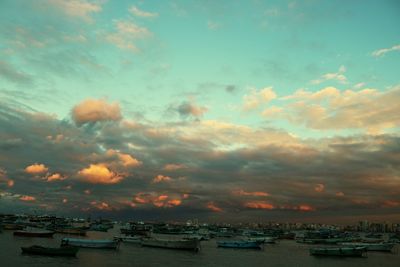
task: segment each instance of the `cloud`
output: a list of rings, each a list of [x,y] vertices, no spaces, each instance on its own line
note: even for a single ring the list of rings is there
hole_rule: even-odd
[[[324,184],[316,184],[314,188],[315,191],[318,192],[322,192],[326,189],[325,188]]]
[[[110,149],[105,153],[109,156],[117,156],[119,160],[119,164],[120,164],[125,167],[137,167],[142,165],[142,162],[140,161],[128,154],[122,153],[118,151],[111,149]]]
[[[44,164],[40,164],[37,163],[30,165],[25,168],[25,172],[27,173],[36,175],[46,173],[48,170],[48,166],[47,168]]]
[[[365,129],[371,133],[378,133],[383,129],[396,127],[400,125],[400,107],[398,104],[400,100],[400,87],[396,86],[389,90],[385,91],[381,91],[374,89],[350,90],[340,91],[333,87],[328,87],[316,92],[312,92],[301,90],[288,97],[288,99],[295,99],[297,102],[287,104],[285,115],[291,122],[303,124],[310,128],[319,129],[352,129],[361,128]]]
[[[81,18],[83,20],[87,22],[92,22],[93,20],[91,17],[92,13],[99,13],[102,9],[102,8],[99,1],[99,3],[90,2],[85,0],[47,0],[48,3],[61,10],[67,15],[73,17]]]
[[[95,184],[115,184],[120,182],[124,179],[124,175],[113,172],[107,168],[108,167],[103,164],[90,164],[90,166],[79,171],[78,175],[82,177],[84,181]]]
[[[209,201],[211,202],[208,202],[206,207],[213,212],[223,212],[223,209],[219,207],[216,205],[215,204],[213,201]]]
[[[149,12],[148,12],[141,10],[137,7],[134,4],[129,10],[129,12],[138,17],[147,18],[153,18],[158,17],[158,13],[154,12],[155,13]]]
[[[104,210],[111,211],[112,209],[112,208],[108,203],[104,202],[101,202],[93,201],[89,203],[91,204],[90,205],[99,210]]]
[[[247,192],[241,189],[237,190],[235,190],[231,193],[234,195],[241,196],[252,196],[261,197],[259,196],[264,197],[269,196],[269,194],[265,192],[257,191],[251,192]]]
[[[160,194],[155,192],[151,192],[147,193],[143,192],[139,192],[134,196],[133,200],[137,205],[141,205],[150,204],[158,208],[172,208],[178,206],[182,204],[182,200],[180,198],[176,197],[172,197],[168,195],[164,194]]]
[[[107,33],[104,38],[110,43],[121,49],[126,50],[133,52],[138,52],[139,50],[136,44],[138,40],[148,38],[152,36],[152,33],[146,28],[129,21],[120,20],[115,23],[116,30],[111,33]]]
[[[176,111],[178,112],[180,116],[185,117],[191,116],[195,118],[198,118],[203,116],[208,110],[206,107],[199,106],[194,103],[184,101],[176,107]]]
[[[19,198],[21,201],[28,201],[26,202],[36,201],[36,198],[32,196],[24,195]]]
[[[168,176],[160,175],[161,174],[157,175],[155,178],[154,176],[153,183],[168,182],[172,181],[172,178]]]
[[[104,100],[100,99],[88,99],[83,101],[77,105],[72,109],[72,117],[77,125],[82,125],[86,123],[93,123],[103,121],[117,121],[122,118],[119,104],[115,102],[113,103],[108,103]]]
[[[166,164],[165,166],[164,164],[163,170],[168,171],[174,171],[187,168],[184,164]]]
[[[390,48],[385,48],[377,50],[372,52],[371,55],[375,57],[379,57],[383,56],[387,53],[394,51],[399,51],[400,49],[400,44],[396,45],[395,45]]]
[[[313,80],[312,79],[311,84],[317,85],[327,81],[333,80],[343,84],[345,84],[347,83],[347,79],[345,75],[344,74],[346,71],[346,69],[344,65],[340,66],[338,72],[334,73],[329,73],[322,75],[319,79]]]
[[[33,80],[31,76],[23,72],[16,69],[15,67],[8,63],[0,60],[0,77],[2,77],[7,80],[14,83],[25,85],[29,85],[33,83]]]
[[[213,21],[208,21],[207,23],[207,27],[211,30],[215,30],[221,27],[221,24],[217,22]]]
[[[243,205],[247,208],[254,209],[264,209],[271,210],[275,208],[274,205],[271,204],[265,201],[249,201],[251,202],[247,202]]]
[[[259,90],[253,89],[252,89],[249,94],[245,95],[243,98],[243,110],[246,111],[250,111],[256,109],[261,105],[269,103],[269,102],[277,97],[277,96],[272,87],[267,87]]]
[[[54,173],[46,177],[46,179],[48,182],[59,181],[67,179],[65,178],[67,177],[63,176],[59,173]]]

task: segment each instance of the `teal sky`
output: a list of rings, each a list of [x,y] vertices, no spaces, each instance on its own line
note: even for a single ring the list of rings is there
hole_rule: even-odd
[[[42,133],[46,136],[69,133],[93,141],[93,151],[117,150],[141,159],[124,127],[129,123],[134,123],[143,130],[165,134],[165,142],[176,142],[180,137],[195,143],[208,137],[216,138],[213,148],[205,149],[209,153],[221,150],[240,153],[239,149],[264,149],[266,144],[279,147],[288,142],[326,152],[337,142],[361,143],[366,142],[365,147],[375,146],[375,138],[398,138],[400,122],[400,35],[400,1],[295,1],[144,1],[116,0],[0,0],[0,99],[4,114],[20,117],[41,114],[52,118],[51,133]],[[0,130],[0,134],[14,140],[25,139],[19,136],[19,131],[36,132],[32,127],[16,130]],[[20,171],[30,164],[43,163],[47,168],[50,164],[34,158],[14,165]],[[115,123],[120,135],[107,136],[108,123]],[[84,167],[71,163],[67,180]],[[149,139],[142,144],[142,152],[162,139]],[[93,114],[90,120],[77,111],[78,106]],[[196,186],[205,181],[197,177],[190,184]],[[400,179],[398,169],[390,175],[391,179]],[[98,130],[92,137],[87,123]],[[10,174],[5,162],[0,162],[0,167]],[[335,175],[331,173],[316,184],[325,184],[323,180]],[[222,205],[229,205],[227,200],[220,200]],[[90,105],[91,99],[101,106]],[[202,172],[200,166],[196,166],[197,174]],[[13,194],[19,194],[16,183]],[[143,177],[157,175],[146,172]],[[115,138],[114,143],[103,141]],[[15,150],[13,156],[21,156]],[[117,110],[110,108],[115,103]],[[218,203],[210,200],[203,203]]]

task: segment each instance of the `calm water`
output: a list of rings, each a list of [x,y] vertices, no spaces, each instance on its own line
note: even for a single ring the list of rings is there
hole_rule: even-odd
[[[22,255],[20,247],[36,244],[52,246],[59,246],[60,239],[65,236],[56,234],[53,238],[36,238],[14,237],[11,231],[3,231],[0,235],[0,266],[85,266],[89,267],[110,266],[213,266],[227,266],[231,267],[238,266],[305,266],[309,267],[320,266],[326,267],[333,266],[371,267],[386,266],[400,267],[400,256],[397,252],[399,244],[395,249],[395,253],[368,252],[368,258],[319,258],[308,255],[310,245],[300,244],[286,240],[274,245],[265,245],[264,250],[248,250],[226,249],[216,247],[215,239],[208,241],[202,242],[202,249],[199,253],[143,247],[139,245],[122,243],[118,251],[108,250],[80,249],[76,258],[64,258],[40,256]],[[112,230],[108,233],[89,232],[89,238],[109,238],[117,234],[117,230]]]

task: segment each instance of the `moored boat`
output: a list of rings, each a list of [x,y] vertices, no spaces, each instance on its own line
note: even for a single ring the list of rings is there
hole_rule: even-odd
[[[53,231],[41,230],[20,230],[18,231],[14,231],[13,235],[16,236],[34,237],[52,237],[54,233]]]
[[[55,256],[76,256],[77,253],[79,249],[78,247],[74,247],[68,246],[56,248],[50,247],[46,247],[35,245],[34,246],[26,247],[21,247],[21,249],[23,253],[40,255]]]
[[[146,238],[141,241],[142,246],[154,247],[163,248],[173,249],[190,250],[199,251],[200,249],[200,241],[197,239],[178,239],[174,240],[172,239],[150,238]]]
[[[261,242],[255,241],[237,240],[230,240],[228,241],[217,241],[217,245],[218,247],[229,248],[245,248],[260,249],[261,247]]]
[[[88,239],[68,238],[63,238],[61,242],[61,246],[70,246],[86,248],[101,248],[112,249],[116,249],[118,248],[119,240],[110,240]]]
[[[391,252],[394,246],[394,244],[392,243],[383,243],[385,242],[379,243],[358,243],[348,242],[344,242],[339,244],[347,247],[358,247],[362,246],[366,248],[366,250],[370,251],[374,251]]]
[[[363,257],[366,251],[366,248],[361,246],[362,247],[320,247],[310,248],[310,255],[317,256],[331,256],[350,257]]]

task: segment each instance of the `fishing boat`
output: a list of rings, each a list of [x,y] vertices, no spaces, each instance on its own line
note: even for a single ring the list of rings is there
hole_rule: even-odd
[[[116,236],[115,235],[114,240],[119,240],[123,242],[130,243],[135,243],[140,244],[142,241],[142,236],[141,236],[135,235],[137,236]]]
[[[261,244],[263,243],[256,241],[238,240],[232,240],[227,241],[217,241],[217,245],[218,247],[229,248],[242,248],[257,249],[261,249]]]
[[[348,242],[340,243],[340,245],[346,246],[349,247],[358,247],[362,246],[366,248],[366,250],[371,251],[372,251],[391,252],[394,246],[394,244],[392,243],[384,243],[386,242],[378,243],[358,243]]]
[[[117,249],[119,244],[119,240],[108,240],[88,239],[67,238],[63,238],[61,242],[61,246],[70,246],[86,248],[94,248]]]
[[[141,241],[142,246],[154,247],[163,248],[173,249],[190,250],[199,251],[200,249],[200,241],[197,239],[175,239],[177,240],[172,239],[150,238],[145,238]]]
[[[357,246],[359,247],[320,247],[310,248],[310,255],[317,256],[331,256],[350,257],[363,257],[366,251],[366,248],[362,246]]]
[[[14,231],[13,235],[16,236],[34,237],[52,237],[54,233],[53,231],[43,230],[20,230],[18,231]]]
[[[67,246],[63,247],[56,248],[50,247],[46,247],[35,245],[34,246],[26,247],[21,247],[23,253],[40,255],[55,256],[70,256],[75,257],[79,249],[78,247]]]

